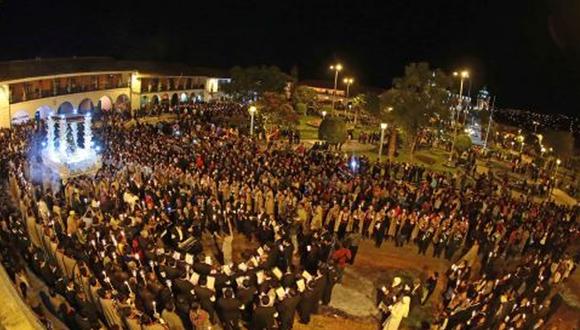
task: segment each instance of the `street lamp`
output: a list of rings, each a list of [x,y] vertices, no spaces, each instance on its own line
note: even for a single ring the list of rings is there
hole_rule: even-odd
[[[561,165],[561,160],[559,159],[556,160],[556,165],[554,173],[554,179],[552,185],[552,187],[550,191],[550,195],[549,196],[551,197],[555,188],[555,187],[557,184],[557,176],[560,163]]]
[[[346,93],[346,99],[350,98],[349,97],[349,92],[350,86],[354,81],[354,79],[352,78],[344,78],[343,81],[347,86]]]
[[[352,78],[347,78],[349,77],[345,78],[344,77],[343,81],[346,85],[346,101],[348,104],[349,96],[350,86],[354,81],[354,79]],[[348,110],[347,108],[349,107],[345,107],[345,116],[348,121],[348,116],[347,112]]]
[[[556,165],[554,175],[555,178],[557,176],[559,167],[561,163],[561,160],[559,159],[556,160]]]
[[[535,133],[537,132],[537,128],[540,123],[534,120],[532,123],[534,126],[534,133]]]
[[[250,127],[250,136],[253,136],[254,124],[254,116],[257,110],[255,106],[250,106],[249,109],[250,114],[251,118]]]
[[[458,106],[458,114],[461,111],[463,102],[462,97],[464,84],[464,80],[468,78],[469,78],[469,71],[465,70],[460,72],[454,72],[453,75],[457,77],[458,75],[460,78],[459,103]],[[455,143],[456,143],[457,131],[457,122],[459,118],[459,115],[456,120],[454,117],[454,132],[452,144],[449,157],[449,163],[453,162],[452,161]]]
[[[379,149],[378,154],[378,158],[379,162],[380,162],[382,154],[382,151],[384,143],[384,134],[387,127],[388,126],[387,123],[381,123],[380,126],[381,132]]]
[[[342,66],[339,62],[338,64],[330,66],[330,70],[336,71],[335,72],[334,79],[334,85],[332,103],[332,109],[334,113],[334,111],[336,96],[337,87],[338,77],[339,72],[344,68]]]

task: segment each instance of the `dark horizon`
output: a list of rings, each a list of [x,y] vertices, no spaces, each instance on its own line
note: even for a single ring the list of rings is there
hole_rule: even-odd
[[[548,0],[516,1],[506,4],[499,0],[471,1],[450,0],[443,3],[410,3],[400,0],[343,3],[339,1],[279,2],[246,1],[242,3],[222,1],[210,3],[165,4],[129,1],[84,3],[78,2],[38,2],[27,0],[3,0],[0,4],[0,33],[5,46],[0,58],[4,60],[77,56],[111,56],[118,59],[182,62],[192,65],[227,69],[237,65],[275,65],[287,72],[294,66],[298,66],[300,79],[332,79],[327,66],[338,60],[346,67],[345,75],[354,76],[357,84],[383,88],[389,87],[394,77],[402,75],[405,65],[411,62],[425,61],[448,72],[466,67],[472,72],[472,96],[484,85],[497,97],[498,106],[548,113],[578,114],[575,97],[580,89],[579,61],[577,56],[580,42],[573,12],[576,5],[570,0]]]

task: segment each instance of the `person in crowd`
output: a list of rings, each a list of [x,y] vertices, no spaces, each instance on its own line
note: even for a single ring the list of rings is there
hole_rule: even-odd
[[[579,238],[577,219],[580,207],[567,207],[548,202],[537,203],[525,197],[512,197],[510,191],[485,175],[476,175],[471,183],[462,173],[455,176],[429,171],[420,166],[402,162],[372,163],[362,156],[355,171],[350,165],[349,156],[329,150],[328,145],[298,146],[269,135],[268,146],[231,126],[230,119],[239,116],[247,119],[247,108],[237,103],[205,103],[153,109],[152,113],[179,112],[179,118],[173,123],[146,124],[138,120],[132,126],[116,114],[106,119],[94,134],[103,147],[101,169],[93,176],[78,176],[63,183],[43,176],[38,155],[46,135],[44,128],[26,125],[0,131],[0,141],[6,150],[0,156],[0,176],[8,188],[0,196],[0,247],[7,272],[24,284],[25,276],[19,275],[25,263],[65,301],[57,307],[64,322],[74,328],[92,328],[97,321],[110,327],[121,326],[131,329],[179,328],[191,325],[201,329],[220,323],[223,328],[236,329],[242,323],[254,329],[291,328],[295,310],[301,323],[308,323],[320,304],[330,303],[334,284],[340,281],[347,263],[356,256],[361,242],[372,238],[380,249],[386,239],[397,246],[416,245],[420,255],[429,255],[455,262],[445,274],[447,281],[442,291],[443,309],[436,317],[436,323],[451,327],[469,322],[481,326],[524,327],[546,320],[543,302],[551,297],[551,288],[567,280],[576,262],[566,253],[569,243]],[[395,330],[415,300],[425,304],[437,286],[438,274],[433,274],[423,283],[399,279],[378,290],[377,304],[383,313],[382,325]],[[239,254],[231,250],[238,237],[247,238],[251,247]],[[497,269],[498,261],[509,257],[514,269]],[[286,132],[293,144],[299,140]]]

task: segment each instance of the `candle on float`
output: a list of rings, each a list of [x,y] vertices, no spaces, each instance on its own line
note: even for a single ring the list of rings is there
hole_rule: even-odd
[[[137,260],[140,266],[142,266],[140,259],[140,257],[139,253],[135,253],[135,255],[134,255],[136,260]]]
[[[152,302],[154,314],[157,314],[156,303],[156,301],[154,301]]]

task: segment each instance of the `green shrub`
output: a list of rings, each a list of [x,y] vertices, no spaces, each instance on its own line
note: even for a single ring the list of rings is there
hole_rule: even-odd
[[[296,106],[296,112],[301,115],[307,115],[307,105],[303,103],[297,103]]]
[[[347,131],[346,124],[342,118],[338,117],[332,117],[328,114],[320,124],[318,134],[319,139],[327,142],[331,144],[337,144],[346,142],[347,137]]]
[[[457,137],[455,145],[455,148],[457,152],[462,153],[472,147],[472,141],[469,135],[463,134],[458,136]]]

